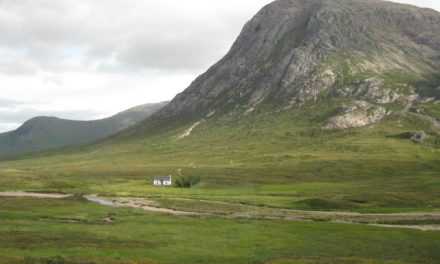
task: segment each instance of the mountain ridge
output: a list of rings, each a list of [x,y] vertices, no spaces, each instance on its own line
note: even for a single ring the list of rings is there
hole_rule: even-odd
[[[298,106],[323,95],[348,97],[352,96],[372,104],[382,104],[393,103],[398,100],[409,103],[408,96],[434,97],[440,99],[440,28],[440,13],[430,9],[424,9],[413,6],[382,1],[334,0],[321,1],[289,0],[278,0],[266,6],[251,20],[245,26],[227,55],[194,81],[186,90],[178,95],[163,109],[151,118],[163,118],[188,115],[203,118],[213,113],[222,114],[237,110],[247,114],[266,101],[273,100],[277,110]],[[438,87],[424,87],[435,83]]]
[[[410,134],[414,131],[423,131],[435,143],[440,133],[440,41],[440,13],[430,9],[419,8],[414,6],[376,0],[367,2],[356,0],[278,0],[264,7],[246,24],[229,51],[222,59],[193,81],[189,87],[179,94],[167,105],[143,121],[106,138],[91,143],[86,149],[117,143],[153,138],[168,138],[172,140],[189,140],[193,135],[209,126],[230,125],[242,122],[261,122],[263,116],[282,120],[288,115],[295,116],[284,122],[313,134],[318,130],[327,131],[371,127],[384,121],[391,130],[392,126],[407,127],[402,133]],[[414,127],[402,126],[401,122],[414,123]]]
[[[0,133],[0,155],[14,154],[18,154],[45,150],[53,148],[85,143],[101,139],[111,135],[131,126],[143,120],[153,114],[169,102],[165,102],[146,104],[134,107],[107,118],[96,120],[85,121],[75,120],[70,120],[47,116],[40,116],[32,118],[24,123],[14,131]]]

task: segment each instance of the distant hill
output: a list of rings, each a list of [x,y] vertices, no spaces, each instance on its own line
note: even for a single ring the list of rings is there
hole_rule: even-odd
[[[103,119],[91,121],[81,121],[67,120],[54,117],[36,117],[29,120],[16,130],[0,134],[0,155],[15,154],[39,151],[54,148],[84,143],[100,139],[113,134],[133,125],[143,120],[153,114],[167,104],[168,102],[148,104],[135,107],[117,114],[111,117]]]

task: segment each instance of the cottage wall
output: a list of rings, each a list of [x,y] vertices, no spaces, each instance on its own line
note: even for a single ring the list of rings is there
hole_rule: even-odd
[[[171,177],[165,177],[166,178],[167,178],[166,180],[161,178],[164,178],[164,177],[157,177],[153,180],[153,184],[159,186],[163,186],[161,185],[168,186],[172,185],[172,182]]]

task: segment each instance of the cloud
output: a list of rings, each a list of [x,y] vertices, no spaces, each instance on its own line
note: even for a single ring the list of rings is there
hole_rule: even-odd
[[[89,71],[110,69],[125,70],[159,69],[163,71],[192,70],[207,67],[227,49],[231,42],[233,36],[250,16],[270,0],[241,0],[238,4],[231,1],[213,1],[191,0],[183,2],[178,0],[132,0],[128,2],[120,0],[79,0],[75,1],[63,0],[52,1],[44,0],[1,0],[0,5],[0,48],[15,50],[17,65],[12,69],[24,69],[8,71],[1,67],[0,72],[7,74],[28,73],[35,63],[40,70],[57,71]],[[112,62],[110,68],[108,62]]]
[[[226,0],[222,1],[210,0],[132,0],[128,1],[118,0],[55,0],[1,0],[0,6],[0,75],[34,75],[42,71],[61,73],[66,72],[93,72],[98,73],[110,71],[123,72],[154,70],[170,72],[199,72],[208,67],[225,54],[245,22],[264,5],[272,0]],[[401,0],[400,2],[440,8],[438,1],[428,0]]]
[[[139,104],[168,100],[188,86],[192,80],[225,54],[247,20],[270,0],[226,0],[222,1],[192,0],[183,1],[177,0],[105,0],[0,0],[0,82],[0,92],[6,99],[0,99],[0,132],[14,128],[27,119],[41,115],[46,115],[86,120],[108,116]]]
[[[434,9],[438,11],[440,11],[440,2],[437,0],[392,0],[392,2],[395,2],[409,4],[421,7],[429,8]]]
[[[0,123],[0,131],[1,131],[0,133],[4,133],[5,132],[14,130],[22,124],[20,123]]]
[[[63,111],[55,110],[57,111],[47,111],[41,110],[37,108],[30,108],[27,106],[22,107],[6,108],[2,105],[0,108],[0,132],[9,131],[15,129],[26,121],[34,117],[39,116],[62,117],[66,119],[75,120],[84,120],[84,116],[88,116],[92,120],[101,118],[103,113],[98,112],[93,110],[85,110]]]
[[[25,103],[20,101],[3,98],[0,98],[0,108],[7,108],[19,106],[20,105]]]

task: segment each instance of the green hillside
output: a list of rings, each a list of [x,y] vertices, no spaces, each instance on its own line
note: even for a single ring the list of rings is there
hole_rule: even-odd
[[[6,190],[20,189],[153,197],[186,197],[222,200],[286,208],[345,210],[419,210],[439,207],[440,138],[429,122],[412,115],[398,113],[390,116],[382,123],[362,128],[330,131],[321,128],[326,115],[334,110],[332,104],[323,103],[318,106],[307,105],[299,109],[260,116],[256,113],[237,122],[229,120],[206,120],[193,130],[189,137],[177,139],[189,126],[177,127],[160,134],[148,136],[131,141],[111,139],[91,145],[23,157],[17,160],[3,161],[0,165],[1,189]],[[154,175],[170,175],[176,176],[192,174],[202,176],[202,185],[190,190],[177,190],[173,188],[159,189],[152,188],[151,182]],[[400,135],[413,130],[426,130],[429,137],[422,142],[415,142]]]
[[[169,102],[161,102],[161,103],[141,105],[117,114],[111,117],[103,119],[90,121],[85,121],[67,120],[54,117],[37,117],[27,121],[16,130],[0,134],[0,155],[4,156],[7,155],[33,152],[73,145],[92,142],[116,133],[137,123],[142,121],[156,112]]]

